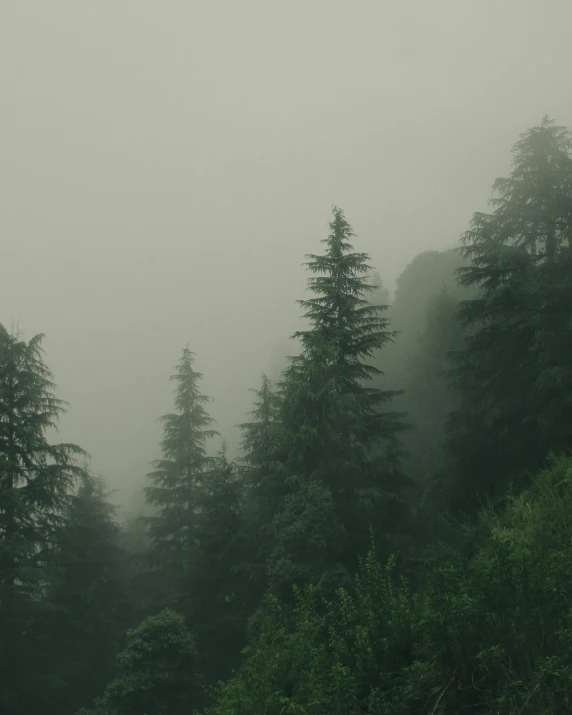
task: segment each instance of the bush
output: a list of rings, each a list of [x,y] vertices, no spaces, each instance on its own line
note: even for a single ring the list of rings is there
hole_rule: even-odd
[[[276,600],[270,599],[267,620],[258,639],[245,651],[243,669],[229,682],[220,686],[217,705],[210,710],[211,715],[288,715],[292,714],[318,715],[411,715],[419,713],[560,714],[571,710],[572,696],[572,459],[553,459],[528,490],[517,497],[507,499],[502,509],[486,508],[475,526],[465,528],[455,551],[445,556],[434,550],[426,559],[427,575],[422,588],[414,595],[405,581],[395,576],[395,558],[382,566],[372,553],[366,558],[350,589],[339,589],[334,598],[326,599],[317,586],[297,593],[294,620]]]

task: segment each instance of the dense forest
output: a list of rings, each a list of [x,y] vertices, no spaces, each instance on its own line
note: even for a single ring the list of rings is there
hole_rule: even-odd
[[[202,392],[201,359],[188,344],[173,360],[173,411],[160,418],[164,434],[144,485],[145,512],[127,520],[119,517],[104,479],[92,472],[89,455],[79,446],[51,439],[66,404],[59,399],[38,335],[29,340],[0,325],[0,712],[9,715],[369,715],[560,713],[572,711],[572,394],[572,132],[546,118],[515,142],[511,175],[494,181],[490,213],[475,213],[457,248],[420,253],[404,270],[391,299],[368,255],[355,249],[358,240],[342,209],[334,207],[321,254],[306,256],[309,295],[299,303],[304,328],[295,333],[291,356],[279,375],[267,370],[252,390],[253,406],[241,429],[242,451],[232,458],[209,413],[210,398]]]

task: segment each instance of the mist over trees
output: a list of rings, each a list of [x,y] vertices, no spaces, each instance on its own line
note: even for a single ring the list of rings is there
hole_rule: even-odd
[[[477,212],[455,249],[422,252],[405,267],[391,297],[379,268],[372,266],[342,209],[334,206],[321,253],[305,256],[309,296],[298,301],[304,327],[276,349],[274,364],[260,366],[260,383],[252,388],[252,410],[237,427],[242,437],[240,454],[233,459],[209,412],[211,400],[203,391],[203,362],[193,351],[192,335],[173,366],[173,410],[161,417],[162,439],[141,487],[144,510],[125,520],[113,505],[103,477],[92,474],[87,453],[79,446],[51,441],[63,408],[42,350],[42,334],[28,340],[0,325],[0,711],[13,715],[191,715],[287,715],[412,715],[416,713],[565,713],[572,704],[571,540],[572,458],[572,133],[547,118],[522,134],[514,146],[512,173],[494,182],[490,213]]]

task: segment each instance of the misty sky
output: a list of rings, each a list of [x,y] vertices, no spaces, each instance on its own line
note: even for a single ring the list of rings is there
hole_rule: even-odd
[[[45,332],[46,361],[55,374],[59,396],[72,404],[60,430],[61,439],[76,441],[94,456],[93,467],[125,494],[143,479],[149,460],[159,456],[157,417],[172,408],[170,374],[187,341],[197,354],[197,368],[205,374],[203,390],[216,399],[210,410],[233,448],[238,438],[232,426],[243,419],[251,401],[246,388],[258,385],[260,372],[271,368],[276,345],[294,331],[307,277],[300,265],[305,253],[319,251],[333,203],[342,207],[357,233],[356,248],[369,252],[388,287],[419,251],[453,245],[475,211],[485,208],[493,178],[509,171],[509,149],[519,133],[548,114],[564,124],[572,125],[572,2],[568,0],[223,0],[0,0],[0,321],[8,328],[16,322],[26,338]]]

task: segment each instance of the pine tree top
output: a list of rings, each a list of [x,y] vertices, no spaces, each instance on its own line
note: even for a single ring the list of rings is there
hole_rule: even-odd
[[[542,123],[523,132],[513,147],[513,168],[509,177],[496,179],[493,185],[493,196],[489,202],[494,211],[489,214],[481,212],[474,213],[470,228],[461,236],[463,256],[471,261],[472,266],[459,269],[460,283],[466,286],[481,286],[489,295],[508,279],[517,277],[529,266],[553,260],[561,249],[571,246],[572,202],[572,133],[565,127],[556,124],[546,116]]]
[[[342,210],[333,206],[333,220],[329,223],[330,233],[322,242],[327,246],[324,255],[308,254],[309,261],[303,265],[312,273],[321,275],[309,278],[308,287],[317,297],[296,301],[305,311],[304,316],[310,323],[310,329],[296,332],[293,337],[301,340],[303,353],[326,362],[341,362],[357,364],[365,358],[369,358],[396,335],[388,329],[389,321],[381,315],[389,306],[372,306],[366,297],[378,287],[368,280],[373,270],[367,253],[355,252],[350,239],[355,235]],[[363,366],[356,378],[365,379],[379,372],[376,368]]]

